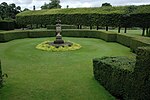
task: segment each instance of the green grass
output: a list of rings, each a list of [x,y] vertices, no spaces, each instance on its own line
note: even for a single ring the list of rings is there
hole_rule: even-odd
[[[126,56],[131,57],[134,55],[130,51],[130,49],[119,44],[115,43],[106,42],[102,40],[98,39],[89,38],[64,38],[65,40],[69,40],[80,44],[83,47],[80,49],[75,51],[61,52],[49,52],[43,51],[36,49],[36,45],[46,40],[54,40],[54,38],[37,38],[35,39],[23,39],[15,40],[5,43],[0,43],[0,58],[2,62],[2,68],[3,72],[8,74],[9,78],[5,79],[4,87],[0,91],[0,100],[115,100],[115,98],[108,93],[93,77],[93,72],[92,59],[95,58],[105,56]]]

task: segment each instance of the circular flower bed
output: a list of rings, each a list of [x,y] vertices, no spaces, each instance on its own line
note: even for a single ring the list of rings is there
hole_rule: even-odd
[[[36,48],[41,50],[48,51],[65,51],[76,50],[81,48],[81,45],[76,43],[70,42],[74,44],[71,46],[64,46],[56,47],[49,44],[49,43],[53,41],[45,41],[41,43],[36,46]]]

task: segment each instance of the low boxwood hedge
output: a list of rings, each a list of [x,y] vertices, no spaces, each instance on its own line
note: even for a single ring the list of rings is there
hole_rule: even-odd
[[[0,42],[5,42],[16,39],[28,38],[28,31],[5,31],[1,33],[0,34]]]
[[[112,94],[121,99],[126,100],[149,100],[150,94],[150,73],[150,46],[148,47],[139,47],[137,50],[136,55],[137,53],[136,62],[134,59],[130,59],[126,57],[109,57],[97,58],[93,59],[93,71],[95,79],[101,84]]]
[[[129,36],[125,34],[117,34],[117,38],[116,41],[117,39],[116,43],[117,42],[128,47],[130,47],[131,40],[134,38],[131,36]]]
[[[36,30],[25,30],[21,31],[10,31],[0,32],[0,42],[6,42],[14,39],[25,38],[32,38],[47,37],[51,37],[56,35],[56,34],[55,30],[40,30],[42,31]],[[114,33],[101,31],[87,30],[63,30],[62,32],[62,36],[78,37],[96,38],[105,39],[103,40],[108,41],[110,42],[115,41],[116,34]]]
[[[56,34],[54,30],[49,31],[51,30],[45,31],[37,31],[33,30],[35,31],[29,31],[29,38],[34,38],[47,37],[51,37],[56,35],[54,34]]]
[[[131,49],[134,53],[138,47],[143,46],[150,46],[150,38],[146,37],[139,37],[141,36],[136,37],[131,35],[121,34],[119,34],[111,32],[104,31],[90,30],[85,30],[73,29],[75,30],[69,29],[64,29],[61,34],[63,35],[61,36],[72,37],[80,37],[91,38],[95,38],[102,39],[108,42],[117,42],[131,48]],[[6,42],[14,39],[25,38],[31,38],[48,37],[54,37],[56,35],[56,31],[54,30],[20,30],[18,31],[4,31],[0,32],[0,42]]]
[[[150,38],[148,37],[137,37],[139,38],[134,37],[136,38],[131,39],[130,45],[131,51],[135,52],[138,47],[146,46],[150,46]]]

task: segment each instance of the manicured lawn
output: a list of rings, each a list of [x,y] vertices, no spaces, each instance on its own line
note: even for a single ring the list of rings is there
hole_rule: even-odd
[[[35,47],[38,44],[46,40],[54,40],[54,38],[37,38],[35,39],[23,39],[15,40],[5,43],[0,43],[0,57],[2,64],[3,73],[7,73],[9,77],[5,80],[4,87],[0,91],[0,100],[115,100],[115,98],[108,93],[93,77],[93,72],[92,59],[96,57],[109,56],[126,56],[131,57],[134,55],[130,51],[130,49],[121,45],[116,43],[106,42],[102,40],[98,39],[86,38],[64,38],[65,40],[69,40],[81,44],[82,48],[80,50],[65,52],[49,52],[37,50]]]

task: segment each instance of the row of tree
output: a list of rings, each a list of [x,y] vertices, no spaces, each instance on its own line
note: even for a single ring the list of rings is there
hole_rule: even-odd
[[[45,4],[41,6],[41,9],[50,9],[57,8],[61,8],[60,1],[61,0],[50,0],[50,3],[47,4],[46,2]],[[105,6],[113,6],[109,3],[104,3],[103,2],[102,7]],[[67,5],[67,9],[69,6],[70,5]]]
[[[21,11],[21,7],[19,6],[17,6],[13,3],[8,5],[6,2],[4,2],[0,4],[0,17],[1,19],[10,18],[15,19],[16,14],[20,13]]]
[[[15,17],[18,13],[22,12],[22,11],[20,6],[16,6],[14,3],[10,4],[8,4],[5,2],[4,2],[0,4],[0,19],[11,18],[11,19],[15,19]],[[50,0],[50,3],[47,4],[46,2],[42,7],[41,5],[41,9],[50,9],[57,8],[61,8],[60,1],[61,0]],[[102,6],[111,6],[111,4],[109,3],[103,3]],[[25,8],[23,11],[30,10],[27,8]],[[67,5],[67,9],[69,6],[70,5]],[[33,6],[34,8],[35,11],[35,6]]]

